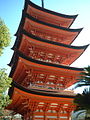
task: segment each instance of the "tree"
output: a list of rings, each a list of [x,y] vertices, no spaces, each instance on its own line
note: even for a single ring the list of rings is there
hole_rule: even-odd
[[[77,106],[76,111],[80,110],[86,110],[86,114],[85,120],[90,120],[90,88],[88,89],[89,88],[85,88],[82,94],[77,94],[74,100],[74,102]],[[84,111],[84,112],[85,112],[85,111]]]
[[[74,89],[78,87],[89,86],[90,86],[90,66],[86,67],[85,67],[83,72],[81,73],[79,74],[81,74],[79,79],[78,80],[78,81],[74,87],[75,88],[71,88]]]
[[[10,103],[9,96],[6,94],[7,90],[10,86],[11,82],[11,78],[9,78],[7,74],[5,69],[0,69],[0,120],[3,119],[4,119],[5,111],[4,110],[6,106]],[[10,35],[9,30],[5,24],[1,19],[0,17],[0,57],[2,55],[3,51],[4,48],[8,46],[9,46],[11,39]]]
[[[0,56],[3,52],[3,49],[8,46],[9,46],[11,39],[9,30],[5,24],[3,20],[2,21],[0,17]]]
[[[2,120],[6,117],[7,113],[10,113],[6,111],[5,108],[9,103],[10,105],[11,99],[10,101],[9,97],[6,92],[7,92],[7,91],[10,86],[12,79],[11,81],[11,77],[10,79],[5,71],[5,69],[0,69],[0,120]]]
[[[6,95],[7,90],[10,86],[11,82],[11,78],[8,77],[7,73],[5,73],[5,69],[0,69],[0,111],[4,109],[9,103],[9,97],[10,96]]]
[[[87,114],[89,114],[90,115],[90,89],[86,88],[85,88],[82,94],[77,94],[75,98],[74,103],[76,103],[77,107],[77,111],[78,110],[86,110],[87,115],[86,113],[86,119],[85,117],[86,120],[90,119],[90,117],[88,119]],[[90,66],[86,67],[85,67],[83,72],[81,74],[80,78],[78,80],[77,84],[74,88],[85,86],[86,87],[90,87]],[[83,111],[80,112],[82,113]]]

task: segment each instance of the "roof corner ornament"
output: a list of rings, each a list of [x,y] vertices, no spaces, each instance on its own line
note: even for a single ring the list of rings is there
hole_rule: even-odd
[[[41,0],[42,4],[42,8],[44,8],[44,0]]]

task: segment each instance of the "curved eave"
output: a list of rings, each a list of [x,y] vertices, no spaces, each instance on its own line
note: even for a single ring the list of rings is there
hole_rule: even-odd
[[[30,14],[25,13],[24,16],[29,19],[33,21],[47,26],[55,28],[60,29],[67,31],[74,32],[82,32],[80,31],[84,28],[75,29],[72,29],[59,26],[54,25],[49,23],[44,22],[32,17],[33,16],[28,15]]]
[[[28,14],[26,13],[24,12],[26,11],[23,11],[21,21],[18,29],[15,35],[17,35],[19,31],[23,28],[25,22],[25,18],[29,18],[28,19],[43,25],[49,26],[49,27],[58,29],[61,30],[59,29],[71,32],[78,32],[78,35],[82,30],[83,28],[76,29],[72,29],[59,26],[54,25],[49,23],[46,23],[35,18],[34,18]]]
[[[33,7],[35,7],[35,8],[48,13],[62,17],[71,19],[75,19],[78,15],[69,15],[63,14],[49,10],[41,7],[33,3],[29,0],[25,0],[25,7],[24,5],[25,11],[27,9],[27,5],[29,5]]]
[[[12,65],[13,62],[14,64],[15,56],[15,51],[10,61],[7,65],[11,67]]]
[[[22,53],[19,51],[17,49],[13,56],[13,58],[11,62],[13,63],[10,63],[14,65],[13,66],[12,68],[9,76],[11,77],[14,73],[15,70],[18,63],[19,58],[21,58],[28,61],[26,62],[30,62],[29,61],[36,64],[45,66],[52,67],[55,69],[60,69],[58,68],[63,69],[67,70],[65,69],[69,70],[79,72],[83,71],[83,68],[78,68],[67,66],[62,65],[58,65],[50,63],[48,63],[36,60],[26,56]]]
[[[73,58],[73,60],[71,60],[71,57],[68,64],[70,65],[71,64],[74,62],[76,59],[80,57],[86,49],[88,47],[88,45],[85,45],[85,46],[71,46],[71,45],[66,45],[66,44],[58,43],[53,41],[49,41],[45,39],[41,39],[41,38],[37,37],[25,31],[25,30],[22,31],[22,34],[18,40],[19,40],[18,43],[14,45],[13,49],[19,49],[20,46],[22,42],[22,37],[23,35],[26,35],[27,37],[32,38],[34,41],[38,42],[38,41],[43,42],[42,44],[44,44],[44,43],[50,46],[52,45],[54,45],[54,49],[55,47],[57,48],[58,47],[60,48],[60,47],[63,47],[63,49],[65,48],[65,49],[70,49],[72,51],[72,50],[79,51],[79,53],[78,53],[79,55],[76,54],[75,56],[77,56]],[[50,44],[52,44],[50,45]],[[28,39],[29,40],[29,39]],[[47,44],[48,43],[48,44]],[[74,53],[74,52],[73,53]],[[80,53],[80,54],[79,54]]]
[[[79,71],[83,71],[83,68],[78,68],[66,66],[53,64],[51,63],[47,63],[33,59],[26,56],[22,53],[19,51],[17,51],[18,55],[22,58],[32,62],[37,63],[43,65],[55,67],[60,68],[71,70]]]
[[[61,19],[61,17],[65,19],[70,20],[71,19],[72,20],[70,24],[67,26],[70,27],[78,15],[68,15],[55,12],[41,7],[33,3],[29,0],[25,0],[24,11],[26,12],[28,8],[28,6],[30,6],[36,9],[49,14],[60,17]]]
[[[75,57],[77,58],[73,60],[71,64],[74,62],[82,55],[89,45],[90,44],[83,46],[80,47],[84,47],[84,48],[81,54],[77,57]]]
[[[15,42],[14,47],[13,45],[12,49],[16,48],[20,48],[19,47],[21,40],[22,34],[24,34],[31,38],[36,39],[36,40],[48,43],[53,44],[59,46],[67,47],[67,48],[80,49],[85,49],[89,46],[88,45],[80,46],[74,46],[61,43],[56,42],[54,41],[50,41],[46,39],[41,38],[33,35],[29,33],[25,30],[22,30],[21,32],[21,36],[18,36],[18,37]]]
[[[38,90],[40,91],[32,89],[28,89],[22,86],[14,81],[13,80],[12,87],[11,89],[13,90],[9,90],[9,96],[10,94],[11,98],[13,93],[14,87],[24,92],[32,94],[39,95],[45,97],[45,96],[48,97],[48,96],[51,97],[55,97],[68,98],[74,98],[75,95],[63,95],[61,94],[60,96],[60,93],[57,93],[45,91],[44,90],[42,91]]]
[[[52,41],[51,41],[44,39],[38,37],[31,34],[24,30],[23,29],[22,34],[24,34],[29,37],[42,42],[49,43],[53,45],[60,46],[73,49],[81,49],[85,50],[89,45],[90,44],[82,46],[77,46],[69,45],[65,44]],[[17,47],[18,49],[19,45],[19,43]]]
[[[55,94],[42,91],[43,92],[34,90],[29,90],[14,82],[13,81],[11,89],[9,89],[9,95],[12,100],[11,104],[7,106],[7,109],[15,111],[16,113],[20,113],[22,115],[26,113],[24,112],[26,112],[28,108],[30,109],[29,105],[30,107],[31,103],[29,102],[28,106],[27,103],[28,101],[26,100],[34,100],[34,102],[38,102],[41,103],[39,102],[49,103],[47,102],[51,103],[55,103],[59,105],[60,104],[64,104],[66,103],[71,106],[73,105],[73,100],[75,96],[75,94],[73,95],[66,95],[68,94],[64,95],[60,94]],[[25,103],[27,104],[23,104],[24,103]],[[74,105],[73,107],[75,107]]]

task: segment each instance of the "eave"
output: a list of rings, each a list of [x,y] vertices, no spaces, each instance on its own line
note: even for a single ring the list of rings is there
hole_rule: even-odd
[[[62,104],[63,107],[66,104],[69,106],[65,107],[65,110],[68,110],[68,108],[71,112],[74,108],[75,110],[75,105],[73,105],[73,100],[75,95],[71,96],[72,95],[64,95],[49,93],[44,93],[44,91],[40,92],[39,90],[39,92],[34,90],[28,90],[25,88],[21,86],[14,82],[12,87],[9,91],[9,95],[11,96],[12,100],[11,104],[7,106],[7,109],[12,110],[17,113],[21,114],[21,115],[25,114],[25,111],[26,113],[28,109],[31,110],[36,113],[34,114],[37,115],[37,112],[34,111],[39,110],[38,109],[40,108],[38,107],[41,103],[42,101],[43,105],[41,109],[43,109],[47,107],[46,105],[51,106],[51,104],[55,104],[56,105],[52,106],[54,109],[59,111],[58,107]],[[33,108],[31,107],[32,105],[33,102],[33,105],[35,105]],[[49,115],[50,115],[50,113],[46,113]],[[37,105],[34,104],[38,103],[37,104]],[[56,106],[56,107],[53,106],[57,105]],[[30,102],[31,100],[32,102]],[[68,115],[67,113],[66,115]],[[40,113],[39,114],[40,116]],[[57,116],[57,113],[56,114]]]
[[[26,10],[27,4],[41,10],[49,13],[52,14],[63,17],[68,18],[72,18],[70,19],[75,18],[78,16],[76,15],[67,15],[63,14],[53,11],[43,8],[35,4],[29,0],[25,0],[26,3],[25,8]]]
[[[54,41],[52,37],[51,36],[54,35],[53,37],[57,36],[55,37],[60,40],[58,40],[59,43],[70,44],[74,41],[79,34],[81,32],[82,28],[76,29],[71,29],[63,27],[57,26],[47,23],[37,20],[39,19],[34,18],[26,13],[24,12],[22,16],[22,17],[17,33],[15,34],[16,36],[20,35],[20,31],[22,31],[22,29],[29,31],[28,30],[30,31],[32,29],[29,27],[33,26],[34,28],[35,29],[40,30],[42,31],[40,32],[45,31],[47,32],[48,30],[48,33],[44,33],[48,35],[46,36],[49,36],[51,37],[51,41]],[[27,28],[28,25],[29,28]],[[37,35],[38,34],[34,35],[37,36]],[[49,33],[49,35],[47,34]]]
[[[70,92],[67,92],[67,94],[64,94],[58,92],[50,91],[41,90],[33,89],[28,89],[24,87],[17,83],[18,82],[13,81],[12,83],[12,87],[15,87],[20,90],[29,94],[29,93],[37,95],[42,95],[44,97],[45,96],[49,97],[47,96],[51,97],[55,97],[66,98],[66,99],[70,98],[74,98],[76,94],[74,92],[73,95],[68,94]],[[9,91],[9,95],[12,96],[13,91]],[[13,90],[14,90],[14,89],[13,88]],[[63,90],[63,92],[64,92],[64,91]]]
[[[40,51],[42,48],[42,52],[45,52],[45,54],[51,50],[51,52],[49,52],[58,56],[59,55],[63,57],[64,55],[64,59],[63,62],[57,64],[69,65],[72,64],[75,60],[81,56],[88,46],[89,45],[81,46],[73,46],[60,43],[55,42],[53,41],[49,41],[45,39],[42,39],[31,34],[30,34],[24,30],[23,30],[21,35],[20,38],[18,38],[17,42],[18,40],[17,44],[14,45],[13,49],[20,49],[18,50],[22,52],[22,53],[27,55],[28,57],[29,53],[29,46],[33,46],[35,50],[35,47],[39,49],[40,48]],[[39,46],[39,48],[37,47]],[[44,49],[45,47],[45,51]],[[66,55],[66,59],[65,57]]]
[[[41,7],[35,4],[28,0],[26,0],[25,3],[24,7],[24,11],[30,14],[30,10],[34,11],[33,10],[35,11],[35,16],[37,12],[38,13],[44,16],[43,17],[43,18],[49,16],[48,19],[51,19],[49,20],[53,22],[53,20],[55,20],[61,23],[62,21],[64,24],[63,23],[63,27],[70,27],[72,23],[73,23],[77,16],[78,15],[67,15],[58,13],[47,9]],[[67,22],[65,23],[63,22]]]
[[[88,45],[80,46],[69,45],[61,43],[56,42],[54,41],[50,41],[46,39],[42,39],[42,38],[36,36],[29,33],[25,30],[21,30],[21,36],[17,36],[19,37],[15,40],[18,41],[16,45],[16,42],[12,48],[14,51],[14,48],[19,48],[22,36],[22,34],[23,34],[29,37],[30,38],[40,41],[47,43],[53,44],[54,45],[61,46],[69,48],[78,49],[86,49],[87,48],[89,44]]]
[[[69,70],[80,71],[82,72],[84,69],[83,68],[79,68],[67,66],[54,64],[50,63],[45,63],[47,62],[40,61],[33,59],[32,58],[25,55],[20,51],[16,49],[14,52],[13,56],[11,60],[12,61],[10,65],[10,66],[14,65],[14,69],[16,65],[14,64],[17,64],[18,58],[20,57],[24,59],[29,62],[29,61],[39,64],[47,66],[56,67],[57,68],[61,68]],[[55,69],[56,68],[54,68],[54,69]]]
[[[27,74],[26,70],[27,71],[28,71],[29,73],[30,69],[37,71],[40,71],[39,75],[40,74],[49,74],[47,75],[51,74],[50,75],[58,76],[58,78],[63,77],[65,78],[65,86],[64,83],[62,87],[65,88],[66,88],[75,83],[80,75],[80,74],[83,70],[82,68],[78,68],[66,66],[53,64],[49,63],[46,63],[41,61],[35,60],[31,58],[26,56],[19,51],[16,52],[16,54],[15,52],[12,60],[12,64],[11,64],[12,66],[11,71],[9,76],[14,78],[12,79],[19,82],[19,84],[22,83],[23,85],[22,81],[26,80],[25,78]],[[55,82],[53,81],[52,81],[53,83]],[[68,82],[66,81],[69,80]]]

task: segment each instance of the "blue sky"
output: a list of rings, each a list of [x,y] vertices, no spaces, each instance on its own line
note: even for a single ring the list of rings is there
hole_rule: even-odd
[[[90,10],[90,0],[44,0],[45,6],[45,8],[58,12],[59,12],[63,14],[74,15],[79,14],[75,21],[71,27],[72,28],[80,28],[84,27],[84,28],[73,44],[73,45],[80,46],[85,45],[90,43]],[[11,35],[12,37],[12,41],[9,47],[4,50],[4,54],[0,57],[0,68],[7,68],[9,72],[10,69],[7,64],[9,63],[12,56],[13,52],[11,49],[14,43],[16,38],[15,38],[14,34],[15,34],[19,25],[21,19],[22,11],[24,4],[24,0],[1,0],[0,3],[0,16],[4,21],[7,26],[10,30]],[[89,65],[90,65],[90,47],[88,47],[88,48],[84,53],[76,62],[72,64],[72,66],[77,67],[85,67]],[[41,0],[30,0],[35,3],[41,6]]]

